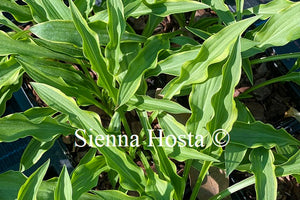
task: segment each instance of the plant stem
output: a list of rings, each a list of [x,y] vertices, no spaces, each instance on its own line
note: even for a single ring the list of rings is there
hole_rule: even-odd
[[[193,160],[189,159],[191,160],[187,160],[185,165],[184,170],[183,176],[182,179],[183,177],[183,182],[186,184],[188,177],[190,169],[192,165]],[[181,195],[182,199],[184,195],[184,191]]]
[[[125,130],[127,136],[131,136],[132,135],[131,130],[128,123],[124,113],[123,114],[123,110],[118,111],[120,112],[120,114],[121,120]]]
[[[295,52],[297,53],[291,53],[276,55],[271,56],[258,59],[252,60],[249,62],[252,64],[256,64],[272,61],[279,60],[283,59],[296,58],[300,57],[300,52]]]
[[[196,183],[194,187],[191,195],[190,200],[195,200],[198,194],[199,190],[206,175],[209,169],[212,164],[212,162],[210,161],[205,161],[202,167]]]
[[[290,79],[286,79],[284,80],[283,77],[284,76],[280,76],[275,78],[274,78],[261,83],[257,85],[252,87],[241,94],[241,97],[243,97],[253,91],[267,85],[278,82],[283,81],[290,81],[288,80]]]
[[[228,196],[233,193],[242,189],[251,185],[255,183],[255,178],[256,177],[252,176],[231,186],[214,196],[209,199],[210,200],[220,200]]]

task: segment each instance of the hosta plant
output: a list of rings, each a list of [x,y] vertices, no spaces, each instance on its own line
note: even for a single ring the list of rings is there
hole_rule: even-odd
[[[0,142],[12,142],[27,136],[32,137],[21,159],[19,171],[9,171],[0,175],[1,199],[176,199],[183,199],[191,166],[201,172],[189,198],[196,199],[200,187],[210,167],[214,166],[225,170],[228,176],[236,169],[254,175],[215,195],[212,199],[220,199],[254,183],[257,199],[277,199],[277,177],[293,175],[299,180],[300,170],[300,142],[283,130],[276,130],[270,125],[255,120],[240,99],[250,97],[252,91],[274,82],[289,81],[300,83],[299,72],[295,72],[299,65],[299,61],[287,74],[254,86],[234,99],[235,88],[243,70],[253,83],[251,64],[290,57],[299,57],[299,53],[273,56],[256,60],[251,58],[271,47],[284,45],[300,37],[300,3],[283,0],[275,0],[267,4],[243,10],[243,1],[236,0],[236,13],[231,12],[222,0],[205,0],[201,2],[190,0],[104,0],[96,5],[94,0],[24,0],[20,5],[12,0],[1,0],[0,11],[11,13],[15,22],[0,14],[0,23],[9,28],[9,32],[0,31],[0,114],[4,113],[7,100],[21,87],[24,73],[32,79],[31,86],[47,107],[36,107],[20,113],[11,114],[0,119]],[[49,164],[49,160],[28,177],[22,173],[33,166],[52,145],[57,138],[75,134],[77,139],[74,145],[78,148],[88,144],[90,149],[70,175],[64,166],[59,177],[43,180]],[[170,81],[164,80],[163,88],[157,96],[150,95],[147,80],[163,78],[166,74]],[[101,172],[108,172],[111,178],[113,190],[94,190]],[[155,28],[169,15],[179,26],[173,30],[154,34]],[[133,134],[127,118],[127,113],[135,113],[142,128],[139,134]],[[128,21],[142,16],[148,18],[142,33],[137,33]],[[103,126],[99,113],[85,110],[89,105],[101,109],[110,119],[109,126]],[[196,10],[211,9],[217,14],[197,20],[195,16]],[[178,175],[175,160],[185,164],[183,175]],[[187,106],[182,106],[176,100],[183,96],[188,97]],[[189,117],[187,121],[178,121],[178,113]],[[266,20],[263,24],[256,27],[252,24],[259,20]],[[225,140],[230,141],[226,146],[216,143]],[[19,23],[26,23],[30,28],[20,28]],[[154,130],[153,125],[156,120],[160,130]]]

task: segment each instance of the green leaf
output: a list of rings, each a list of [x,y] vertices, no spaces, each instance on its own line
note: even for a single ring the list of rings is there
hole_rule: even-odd
[[[277,165],[276,168],[276,175],[279,176],[287,176],[292,174],[296,174],[300,175],[300,151],[299,149],[297,153],[296,153],[291,157],[290,157],[288,161],[280,165]]]
[[[31,83],[38,94],[50,107],[56,110],[69,116],[70,119],[73,123],[78,124],[78,127],[88,130],[93,137],[97,137],[99,135],[106,137],[107,133],[101,124],[98,115],[94,113],[82,110],[77,106],[75,102],[72,98],[67,96],[57,89],[47,85],[39,83]],[[116,147],[112,146],[113,145],[108,146],[104,146],[98,149],[105,157],[107,165],[112,169],[118,172],[120,176],[120,183],[123,188],[131,190],[136,190],[140,192],[144,191],[145,183],[146,181],[142,169],[137,166],[129,157],[126,153]]]
[[[222,79],[222,72],[221,72],[223,64],[219,63],[212,65],[208,68],[208,79],[204,83],[198,84],[193,85],[193,89],[189,98],[189,103],[191,108],[192,114],[187,123],[187,128],[188,132],[201,135],[206,139],[209,133],[206,127],[208,122],[211,120],[214,114],[214,109],[212,105],[212,97],[218,92],[221,87]],[[206,145],[210,147],[210,142],[206,140]]]
[[[121,37],[123,34],[125,30],[126,22],[124,16],[124,10],[122,0],[108,0],[107,3],[107,7],[109,18],[108,25],[108,29],[110,40],[105,49],[105,53],[106,57],[108,60],[108,67],[109,71],[113,74],[117,73],[119,69],[119,61],[121,53],[120,46]]]
[[[159,174],[162,175],[168,179],[166,180],[171,183],[175,190],[174,199],[181,199],[181,195],[183,194],[185,184],[183,179],[179,176],[177,175],[176,171],[176,167],[174,163],[169,160],[165,151],[163,147],[159,145],[157,140],[153,140],[153,145],[154,143],[153,149],[150,149],[151,152],[154,158],[153,158]],[[153,137],[155,137],[154,133],[150,132],[148,133],[148,130],[152,128],[148,120],[147,113],[138,111],[138,114],[144,129],[144,133],[146,134],[153,134]]]
[[[44,40],[42,39],[38,39],[34,38],[33,41],[38,45],[48,49],[52,51],[72,57],[80,58],[80,59],[84,58],[83,54],[82,49],[74,46],[74,45],[66,43],[53,42]]]
[[[142,33],[143,36],[150,37],[153,33],[155,30],[155,29],[163,19],[164,18],[155,15],[149,14],[149,17],[146,25]]]
[[[229,176],[233,170],[235,170],[238,165],[240,164],[244,157],[247,151],[247,148],[244,146],[229,143],[226,147],[225,154],[225,163],[226,175]]]
[[[51,20],[59,19],[70,20],[72,19],[69,9],[64,3],[63,1],[59,0],[40,0],[44,6],[43,7],[45,10],[47,14],[48,19]]]
[[[102,55],[100,47],[99,40],[95,32],[89,28],[88,24],[85,20],[81,15],[79,11],[71,0],[69,2],[71,8],[73,21],[75,26],[77,30],[80,34],[82,38],[83,42],[83,50],[84,54],[89,60],[91,64],[92,68],[97,74],[98,75],[97,84],[102,87],[106,90],[108,91],[108,93],[113,100],[116,100],[117,91],[115,87],[114,89],[113,77],[109,72],[107,68],[107,64],[106,61]]]
[[[10,59],[8,60],[0,63],[0,116],[5,112],[6,106],[6,102],[12,97],[13,93],[20,89],[22,82],[22,76],[24,72],[20,65],[17,63],[15,59]]]
[[[98,105],[100,104],[94,99],[94,94],[97,94],[98,90],[94,85],[96,85],[92,81],[88,79],[80,72],[74,69],[74,67],[70,65],[57,62],[49,61],[41,59],[27,57],[21,56],[23,57],[17,57],[18,62],[22,64],[23,67],[30,77],[37,82],[48,84],[61,90],[68,95],[76,97],[78,101],[84,101],[82,102]]]
[[[72,62],[76,62],[75,60],[68,56],[63,55],[58,53],[56,53],[45,48],[35,45],[36,44],[20,41],[14,40],[7,35],[7,34],[2,31],[0,31],[0,55],[3,56],[14,54],[24,55],[29,56],[46,58],[50,58],[67,61]]]
[[[22,171],[22,172],[28,169],[36,163],[37,163],[44,153],[50,149],[53,145],[56,140],[54,139],[48,142],[42,142],[32,138],[28,145],[27,144],[26,148],[23,153],[20,162],[20,171]]]
[[[70,43],[80,47],[82,46],[82,40],[80,35],[76,28],[72,22],[73,21],[57,20],[53,20],[45,22],[34,25],[30,28],[31,32],[43,39],[50,41],[65,43]],[[100,21],[96,21],[89,24],[90,28],[95,32],[96,32],[101,43],[105,45],[105,44],[109,43],[109,35],[107,29],[107,23]],[[121,38],[121,42],[145,42],[146,38],[142,36],[132,33],[124,32]],[[49,32],[49,30],[50,29],[53,31]],[[66,35],[66,31],[68,34]]]
[[[167,74],[171,75],[178,76],[180,75],[181,67],[185,62],[192,60],[197,56],[199,51],[200,47],[198,47],[195,49],[176,53],[158,62],[157,66],[153,69],[150,69],[150,70],[146,72],[145,77],[156,76],[160,74]]]
[[[1,87],[12,85],[19,80],[20,76],[21,74],[22,76],[22,67],[17,63],[15,59],[11,59],[7,61],[0,63],[0,88],[3,88]]]
[[[0,24],[2,24],[8,27],[17,32],[23,31],[20,29],[20,28],[13,23],[1,13],[0,14]],[[0,8],[1,10],[1,6]]]
[[[163,49],[165,49],[169,48],[169,42],[167,38],[163,37],[163,35],[155,35],[157,36],[150,37],[145,44],[144,48],[139,52],[137,56],[133,59],[129,65],[128,71],[127,72],[121,84],[119,91],[118,98],[118,102],[119,106],[120,106],[126,103],[135,93],[138,90],[140,81],[141,81],[144,74],[146,70],[152,68],[156,65],[158,53]]]
[[[210,200],[219,200],[223,199],[228,196],[234,193],[255,183],[255,177],[253,176],[250,177],[245,179],[235,184],[220,192],[214,196],[209,199]]]
[[[86,154],[85,153],[84,157],[81,158],[77,166],[77,168],[81,165],[85,164],[89,162],[94,158],[97,151],[97,149],[95,148],[90,148]],[[73,170],[72,174],[74,172]]]
[[[132,98],[128,101],[127,105],[135,107],[141,110],[154,111],[163,111],[175,114],[184,113],[191,113],[191,111],[186,108],[185,108],[179,104],[169,100],[161,99],[155,99],[148,96],[142,95],[135,95],[131,97]]]
[[[251,92],[264,86],[278,82],[281,82],[292,81],[300,85],[300,72],[292,72],[285,75],[274,78],[263,82],[250,88],[240,95],[240,97],[244,97],[245,96]]]
[[[293,2],[288,0],[273,0],[266,4],[260,4],[252,8],[250,8],[246,10],[245,9],[243,15],[248,15],[252,13],[252,14],[259,15],[264,15],[265,18],[271,15],[277,14],[280,11],[284,9],[285,9],[293,4]]]
[[[46,12],[43,7],[43,5],[41,1],[42,0],[24,0],[24,2],[26,2],[30,8],[31,13],[33,18],[35,22],[40,23],[48,20]]]
[[[57,185],[54,192],[54,197],[55,199],[64,200],[72,200],[72,187],[69,175],[65,165],[64,165],[58,180]]]
[[[8,12],[13,15],[15,19],[19,22],[27,22],[32,20],[32,18],[30,14],[29,8],[27,6],[23,6],[19,5],[15,2],[10,0],[2,0],[0,6],[0,10]]]
[[[236,103],[236,107],[238,111],[238,116],[237,121],[248,123],[256,122],[255,121],[255,119],[249,110],[244,104],[239,101],[240,100],[235,99]]]
[[[227,61],[223,67],[222,72],[222,81],[220,90],[213,96],[211,101],[214,109],[214,115],[211,121],[207,125],[208,131],[213,132],[218,129],[222,129],[228,131],[229,133],[231,129],[238,116],[238,112],[235,106],[234,95],[235,87],[239,82],[241,74],[241,64],[242,62],[241,57],[241,53],[240,38],[238,38],[231,52]]]
[[[74,2],[79,11],[81,12],[82,16],[83,16],[87,19],[89,14],[92,10],[95,3],[95,0],[84,0],[86,1],[79,0],[75,0]]]
[[[7,172],[0,174],[0,186],[1,184],[0,190],[0,194],[2,199],[9,200],[13,200],[17,199],[19,188],[24,184],[27,179],[21,172],[17,171],[7,171]]]
[[[82,40],[80,35],[76,28],[72,22],[73,21],[57,20],[53,20],[41,23],[35,25],[30,28],[30,31],[39,37],[46,40],[51,41],[69,43],[73,44],[77,46],[82,46]],[[50,28],[51,32],[49,30]]]
[[[157,118],[158,118],[159,123],[163,130],[165,130],[165,136],[172,135],[178,137],[181,135],[187,136],[188,135],[185,126],[180,123],[172,116],[168,114],[162,113],[160,114],[159,114]]]
[[[57,183],[57,177],[42,182],[40,187],[39,188],[37,196],[37,199],[46,200],[53,200],[54,198],[54,191],[56,187]],[[99,197],[96,196],[89,193],[84,193],[80,198],[80,200],[99,200]]]
[[[248,58],[244,58],[246,59],[243,59],[242,64],[243,70],[246,74],[248,78],[249,82],[250,80],[251,85],[253,85],[253,74],[251,64],[249,59]]]
[[[98,156],[93,158],[88,162],[80,165],[73,171],[71,181],[73,190],[73,194],[72,199],[76,200],[77,199],[84,193],[90,190],[97,185],[100,173],[101,173],[105,170],[107,170],[107,167],[105,162],[105,158],[102,156]]]
[[[227,25],[234,23],[235,21],[234,15],[231,12],[228,7],[224,2],[223,0],[204,0],[203,2],[209,5],[211,5],[212,9],[216,12],[219,18]]]
[[[148,181],[145,190],[146,193],[153,198],[158,199],[171,200],[174,198],[172,198],[174,194],[174,189],[172,185],[168,182],[159,178],[157,174],[154,173],[149,164],[144,154],[141,151],[140,156],[141,160],[145,168],[148,177]]]
[[[195,35],[204,40],[208,39],[211,35],[212,36],[213,35],[209,33],[200,29],[198,29],[190,27],[186,27],[186,29]]]
[[[21,200],[35,200],[37,195],[38,189],[39,188],[49,166],[50,160],[49,160],[46,162],[33,173],[26,181],[21,187],[18,193],[18,199]]]
[[[272,16],[263,27],[260,31],[255,34],[254,40],[259,43],[258,47],[261,48],[265,49],[271,46],[281,46],[288,43],[289,42],[294,40],[300,38],[300,13],[299,11],[300,7],[300,3],[298,2],[293,4],[285,9],[280,11],[279,13]],[[291,19],[293,20],[288,20]]]
[[[114,190],[104,190],[102,191],[93,191],[93,193],[97,195],[97,198],[100,198],[104,200],[106,199],[113,200],[145,200],[149,198],[143,197],[135,197],[129,196],[120,191]]]
[[[22,82],[22,76],[21,74],[19,78],[13,85],[7,86],[6,86],[0,89],[0,115],[1,115],[5,112],[6,106],[6,102],[12,97],[13,93],[17,91],[21,88]]]
[[[250,123],[252,124],[248,124],[241,122],[236,122],[233,127],[232,131],[230,133],[230,139],[231,137],[230,143],[238,144],[250,148],[265,147],[263,148],[269,149],[275,146],[275,145],[279,146],[290,145],[300,145],[300,141],[294,138],[288,133],[283,129],[276,130],[270,125],[257,121],[258,122]],[[247,138],[247,140],[244,139]]]
[[[275,174],[275,167],[273,163],[274,161],[274,157],[271,150],[268,150],[261,147],[262,148],[257,148],[252,150],[250,154],[249,158],[251,162],[251,170],[253,171],[255,178],[255,183],[256,197],[257,199],[261,199],[276,200],[277,192],[277,180]]]
[[[239,35],[249,26],[258,19],[258,16],[254,17],[234,23],[224,28],[220,31],[206,40],[201,47],[200,51],[198,55],[194,60],[186,62],[182,67],[180,77],[176,78],[172,83],[170,87],[166,93],[165,98],[169,98],[178,93],[183,86],[196,83],[200,83],[206,80],[208,76],[208,71],[207,73],[208,66],[214,63],[217,63],[225,59],[229,54],[232,46],[236,40]]]
[[[20,113],[9,115],[0,119],[1,126],[0,127],[0,142],[11,142],[24,137],[28,136],[32,136],[36,139],[40,141],[46,142],[51,140],[59,134],[68,135],[74,133],[74,129],[67,125],[58,123],[58,122],[50,117],[45,117],[42,121],[38,122],[32,121],[27,118],[24,114]]]
[[[131,5],[126,6],[125,9],[126,17],[132,16],[133,17],[138,17],[142,15],[154,14],[154,15],[162,17],[165,17],[172,14],[188,12],[201,9],[209,8],[209,6],[205,4],[199,2],[187,0],[176,0],[174,1],[168,0],[160,2],[158,2],[150,5],[145,5],[144,3],[140,3],[137,7],[133,9],[129,12],[128,11]]]
[[[298,70],[299,68],[300,70],[300,57],[299,57],[292,68],[290,69],[288,73],[291,73]]]
[[[184,184],[183,179],[179,176],[177,175],[176,171],[176,167],[174,163],[169,160],[163,148],[158,146],[158,142],[157,144],[155,140],[154,143],[154,149],[153,153],[157,155],[158,159],[158,163],[155,164],[158,166],[159,166],[159,170],[168,178],[175,190],[175,199],[180,199],[182,194],[184,190]]]
[[[186,161],[190,159],[202,161],[220,162],[220,161],[204,153],[198,151],[192,148],[186,147],[187,146],[181,147],[179,147],[176,145],[173,147],[164,146],[164,149],[167,155],[172,158],[181,162],[182,162]]]

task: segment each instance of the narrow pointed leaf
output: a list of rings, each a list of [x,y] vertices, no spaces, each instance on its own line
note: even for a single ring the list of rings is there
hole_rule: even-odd
[[[36,163],[38,162],[45,152],[51,148],[56,140],[54,139],[50,141],[46,142],[42,142],[33,138],[32,138],[28,145],[27,144],[26,148],[23,153],[20,162],[20,171],[24,171],[28,169]]]
[[[33,173],[26,181],[21,187],[18,193],[18,200],[35,200],[37,195],[38,190],[40,186],[48,168],[50,161],[49,159],[47,162],[46,162]]]
[[[253,149],[250,154],[249,158],[252,164],[251,168],[254,174],[255,178],[255,183],[256,197],[257,199],[261,199],[276,200],[277,192],[277,180],[275,174],[275,167],[273,163],[274,161],[274,157],[271,150],[268,150],[261,147],[262,148]]]
[[[229,176],[233,170],[235,170],[238,165],[240,164],[244,157],[247,151],[247,147],[235,144],[233,144],[229,143],[226,147],[225,154],[225,163],[226,175]]]
[[[214,109],[211,102],[213,95],[217,93],[221,87],[222,80],[222,76],[221,72],[222,68],[222,63],[220,64],[216,64],[209,67],[208,72],[208,79],[204,83],[198,84],[193,85],[193,89],[189,98],[189,103],[191,108],[192,114],[187,123],[188,132],[202,135],[205,139],[209,133],[206,127],[207,123],[211,120],[214,114]],[[209,145],[209,143],[206,144]]]
[[[219,18],[227,25],[234,23],[235,21],[234,15],[232,13],[229,9],[228,7],[223,0],[204,0],[203,3],[205,3],[209,5],[211,5],[212,9],[216,12]]]
[[[196,83],[200,83],[206,80],[208,76],[207,70],[209,65],[219,62],[225,59],[228,55],[232,46],[235,42],[238,36],[249,26],[260,17],[256,16],[251,18],[234,23],[224,28],[216,34],[212,36],[204,42],[197,57],[193,60],[185,63],[182,67],[180,76],[173,82],[166,94],[164,98],[169,98],[178,93],[182,86],[191,84]]]
[[[165,112],[177,114],[182,113],[191,113],[191,111],[186,108],[185,108],[179,104],[169,100],[162,99],[158,99],[152,98],[148,96],[142,95],[135,95],[128,101],[128,105],[131,106],[135,107],[141,110],[154,111],[165,111]]]
[[[157,174],[154,173],[149,164],[148,161],[143,153],[141,153],[140,156],[142,162],[145,168],[145,170],[147,174],[148,180],[145,190],[145,192],[153,198],[158,199],[167,200],[171,200],[173,199],[174,189],[172,185],[168,182],[159,178]]]
[[[258,121],[250,124],[248,124],[241,122],[236,122],[233,127],[232,131],[230,133],[230,138],[231,138],[230,142],[248,147],[249,148],[264,147],[267,149],[269,149],[275,146],[275,145],[279,146],[290,145],[300,145],[300,141],[294,138],[288,133],[283,129],[276,130],[272,126],[268,124],[264,124]],[[247,140],[244,139],[247,138]]]
[[[220,162],[220,161],[204,153],[198,151],[192,148],[186,147],[187,146],[181,147],[176,146],[172,147],[164,146],[164,149],[167,155],[172,158],[181,162],[182,162],[186,161],[190,159],[202,161]]]
[[[83,54],[82,49],[74,46],[74,45],[66,43],[53,42],[44,40],[42,39],[38,39],[34,38],[33,41],[38,45],[48,49],[55,52],[59,53],[64,54],[71,57],[82,58],[80,59],[84,58]]]
[[[76,200],[77,199],[84,193],[90,190],[97,185],[100,173],[107,169],[106,163],[105,162],[105,158],[102,156],[98,156],[93,158],[88,162],[78,166],[73,172],[72,175],[71,181],[73,190],[73,194],[72,199]]]
[[[41,38],[49,41],[66,43],[70,43],[80,47],[82,46],[82,39],[79,32],[77,30],[72,21],[60,20],[53,20],[37,24],[29,29],[36,35]],[[104,45],[109,43],[110,38],[107,29],[107,23],[100,21],[96,21],[89,24],[90,28],[97,33],[100,43]],[[121,42],[145,42],[146,38],[137,34],[126,32],[125,31],[121,38]],[[50,29],[53,31],[49,32],[49,30]],[[66,35],[66,31],[68,34]]]
[[[72,17],[74,21],[74,24],[77,30],[80,34],[82,38],[83,42],[83,48],[84,54],[89,60],[91,64],[92,68],[98,75],[98,77],[97,84],[107,90],[110,96],[115,100],[116,100],[116,88],[112,87],[114,86],[113,79],[112,75],[110,74],[107,68],[107,64],[106,61],[102,55],[100,47],[99,40],[96,34],[93,30],[91,30],[84,18],[81,15],[79,11],[76,7],[72,1],[69,1],[72,13]]]
[[[146,70],[153,68],[157,61],[157,57],[159,52],[163,49],[165,49],[169,48],[169,42],[167,38],[165,38],[161,35],[157,35],[150,38],[149,38],[144,47],[130,64],[127,72],[121,84],[119,91],[118,97],[118,101],[119,105],[122,105],[126,103],[135,93],[138,90],[140,82]]]
[[[159,62],[155,68],[150,70],[146,72],[145,76],[148,77],[152,76],[156,76],[160,74],[167,74],[177,76],[181,75],[180,74],[181,68],[184,63],[188,61],[193,60],[198,54],[200,47],[197,48],[192,50],[181,52],[174,54]]]
[[[235,87],[239,82],[241,74],[241,64],[242,62],[241,57],[241,53],[240,38],[238,38],[229,56],[228,60],[223,67],[222,74],[222,85],[220,89],[217,94],[212,97],[212,105],[214,109],[214,116],[212,120],[208,123],[208,129],[212,132],[218,129],[222,129],[228,132],[232,129],[233,124],[237,118],[238,112],[235,106],[234,95]]]
[[[37,140],[46,142],[51,140],[59,134],[68,135],[74,133],[74,129],[66,125],[58,123],[58,122],[50,117],[45,117],[41,122],[35,122],[28,119],[24,114],[20,113],[16,113],[2,118],[0,120],[1,125],[0,128],[0,142],[11,142],[24,137],[28,136],[32,136]]]
[[[7,34],[2,31],[0,31],[0,55],[3,56],[7,55],[16,54],[30,56],[36,57],[49,58],[67,61],[72,62],[76,60],[68,56],[54,52],[42,47],[35,45],[36,44],[20,41],[14,40],[7,35]]]
[[[188,12],[201,9],[209,8],[209,6],[205,4],[199,2],[187,0],[178,0],[174,1],[168,0],[149,5],[145,5],[144,3],[139,4],[136,8],[131,11],[133,12],[125,12],[127,17],[128,16],[137,17],[142,15],[153,14],[158,16],[163,17],[173,14],[180,13]],[[125,10],[126,11],[126,7]]]
[[[72,200],[72,187],[70,179],[68,172],[65,165],[63,168],[59,177],[58,180],[54,193],[54,197],[55,199],[64,200]]]
[[[284,9],[285,9],[293,4],[293,2],[288,0],[273,0],[266,4],[261,4],[249,9],[246,10],[245,9],[243,14],[248,14],[252,13],[258,15],[263,15],[267,17],[270,15],[272,15],[276,14],[280,11]]]
[[[135,197],[129,196],[126,194],[120,191],[114,190],[106,190],[102,191],[93,191],[97,196],[98,200],[100,198],[104,200],[104,199],[117,200],[145,200],[148,198],[146,197]]]
[[[62,19],[67,20],[71,20],[72,18],[69,9],[64,3],[63,1],[59,0],[41,0],[41,1],[43,4],[49,20]]]
[[[265,49],[271,46],[281,46],[288,43],[289,42],[294,40],[300,38],[300,13],[299,11],[300,7],[300,3],[298,2],[293,4],[285,9],[280,11],[279,13],[272,16],[260,31],[256,33],[254,40],[259,43],[258,47]],[[286,20],[288,19],[294,19],[292,20]]]
[[[165,132],[164,131],[165,136],[172,135],[178,137],[181,135],[187,136],[188,134],[186,129],[184,125],[180,123],[172,116],[168,114],[162,113],[158,115],[158,120],[160,125]]]
[[[299,149],[297,153],[296,153],[291,157],[290,157],[288,161],[280,165],[276,166],[276,175],[279,176],[287,176],[292,174],[296,174],[300,175],[300,151]]]
[[[84,0],[86,1],[79,0],[75,0],[74,2],[77,8],[78,8],[82,15],[83,16],[86,18],[88,18],[89,13],[92,11],[93,7],[95,4],[95,0]]]
[[[33,18],[36,22],[40,23],[48,20],[46,12],[43,7],[43,5],[41,1],[42,0],[36,0],[38,1],[32,0],[24,0],[28,5],[29,7]]]
[[[105,51],[106,57],[108,60],[108,66],[109,70],[112,74],[116,74],[119,69],[119,61],[121,52],[120,47],[121,36],[122,36],[125,30],[126,22],[124,16],[124,10],[122,0],[108,0],[107,3],[107,7],[109,18],[108,25],[108,29],[110,40],[110,41],[106,47]]]

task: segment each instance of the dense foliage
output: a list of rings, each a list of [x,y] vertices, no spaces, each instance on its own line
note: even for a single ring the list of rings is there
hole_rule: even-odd
[[[285,0],[275,0],[267,4],[244,10],[242,1],[237,0],[237,12],[233,14],[222,0],[205,0],[201,2],[189,0],[105,0],[99,5],[95,6],[95,0],[78,0],[66,2],[59,0],[23,0],[25,5],[20,5],[12,0],[0,0],[0,10],[11,14],[17,22],[31,25],[30,29],[23,30],[3,15],[0,15],[0,23],[10,28],[8,32],[0,31],[0,113],[4,114],[6,101],[21,87],[22,78],[25,73],[34,81],[30,84],[48,107],[35,107],[24,112],[5,116],[0,119],[0,142],[11,142],[27,136],[33,136],[21,159],[20,171],[9,171],[0,175],[0,191],[2,199],[124,199],[182,199],[184,194],[190,168],[194,167],[201,172],[190,198],[195,199],[204,178],[212,165],[225,170],[228,176],[233,170],[247,171],[254,176],[230,187],[211,199],[221,199],[249,185],[255,184],[257,199],[276,199],[277,189],[277,177],[291,175],[300,178],[300,142],[291,136],[284,129],[276,130],[271,126],[255,120],[247,108],[238,99],[249,97],[253,90],[265,85],[280,81],[293,81],[300,85],[299,72],[294,72],[299,66],[298,62],[288,74],[254,87],[234,99],[235,86],[239,83],[242,69],[252,83],[251,57],[273,46],[281,46],[300,37],[300,4]],[[92,147],[71,175],[64,167],[59,177],[42,181],[49,165],[49,160],[30,176],[27,177],[21,173],[37,162],[44,152],[48,150],[59,136],[74,135],[76,131]],[[89,140],[90,136],[101,138],[124,135],[132,138],[132,132],[125,116],[128,111],[136,113],[143,128],[138,137],[138,145],[110,145],[114,141]],[[151,77],[156,77],[166,74],[173,78],[156,97],[149,95],[146,80]],[[156,118],[164,134],[163,140],[175,138],[177,142],[176,146],[159,145],[159,140],[153,140],[153,145],[149,145],[149,132],[152,123]],[[109,172],[119,187],[114,190],[100,191],[91,190],[96,186],[99,175],[104,171]],[[169,14],[179,23],[179,29],[157,34],[153,33],[158,24]],[[212,137],[213,133],[220,128],[230,134],[230,143],[224,148],[214,145],[213,139],[223,139]],[[128,22],[128,18],[146,16],[148,20],[142,33],[136,33]],[[95,106],[104,111],[111,119],[108,127],[103,127],[99,114],[82,109],[91,105]],[[199,146],[182,144],[188,144],[187,138],[190,133],[202,137],[205,145]],[[212,9],[217,15],[195,20],[195,11],[202,9]],[[174,160],[185,162],[184,175],[178,176]],[[173,100],[179,97],[188,95],[189,107],[187,108]],[[176,121],[176,114],[191,113],[186,123]],[[253,24],[259,20],[268,20],[263,24],[253,28]],[[140,197],[128,196],[127,191],[136,191]],[[142,162],[143,168],[136,164],[137,159]],[[150,165],[150,161],[155,163],[155,172]],[[280,55],[264,60],[280,59]],[[291,53],[290,57],[295,57],[300,55]],[[191,138],[193,145],[197,138]],[[95,155],[97,149],[102,155]]]

